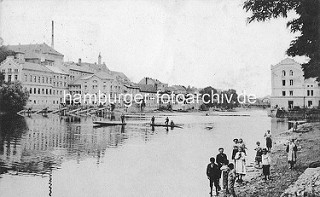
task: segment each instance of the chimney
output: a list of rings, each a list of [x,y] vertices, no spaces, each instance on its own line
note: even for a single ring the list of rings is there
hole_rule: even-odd
[[[51,47],[54,48],[54,21],[52,21],[52,38]]]
[[[147,84],[148,81],[148,77],[146,77],[146,86],[148,83]]]
[[[98,63],[100,66],[101,62],[101,58],[102,60],[101,53],[99,53],[98,59]]]

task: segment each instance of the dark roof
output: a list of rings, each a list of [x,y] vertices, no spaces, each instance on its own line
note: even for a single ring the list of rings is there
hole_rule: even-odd
[[[145,92],[156,93],[157,91],[156,87],[152,85],[147,84],[149,85],[143,84],[138,84],[140,88],[141,93],[142,92]]]
[[[51,54],[61,56],[63,56],[64,55],[60,53],[51,47],[49,46],[45,43],[41,44],[34,44],[16,45],[7,45],[7,47],[8,49],[13,51],[23,53],[27,55],[25,56],[32,56],[32,54],[34,55],[38,53],[45,54]]]
[[[22,64],[23,68],[24,69],[25,69],[37,71],[48,72],[53,72],[45,66],[38,64],[29,62],[25,62]]]

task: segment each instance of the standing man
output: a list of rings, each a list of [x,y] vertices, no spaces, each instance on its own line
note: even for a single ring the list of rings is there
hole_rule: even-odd
[[[288,153],[288,157],[289,169],[293,169],[294,166],[296,162],[297,157],[296,153],[297,151],[297,147],[294,141],[295,141],[295,139],[291,139],[291,140],[287,146],[286,151]]]
[[[121,117],[121,121],[123,125],[125,122],[125,117],[123,113],[122,112],[120,119]]]
[[[170,118],[166,117],[165,122],[166,125],[170,124],[169,123],[169,119]]]
[[[264,136],[266,139],[266,146],[269,152],[270,152],[270,151],[272,147],[272,142],[270,130],[267,130],[267,131]]]
[[[155,121],[155,117],[153,115],[151,119],[151,124],[154,125]]]
[[[212,156],[210,159],[210,163],[207,166],[207,168],[206,173],[208,178],[210,182],[210,189],[211,189],[209,194],[212,196],[213,185],[213,183],[216,189],[216,195],[218,195],[218,190],[220,187],[219,188],[220,171],[218,165],[215,164],[215,160]]]
[[[219,153],[216,157],[216,162],[219,168],[220,176],[219,174],[219,179],[220,179],[222,171],[221,172],[221,167],[224,165],[228,165],[228,161],[227,156],[228,155],[224,154],[224,149],[222,148],[220,148],[218,149]],[[219,192],[221,188],[220,187],[219,185]]]

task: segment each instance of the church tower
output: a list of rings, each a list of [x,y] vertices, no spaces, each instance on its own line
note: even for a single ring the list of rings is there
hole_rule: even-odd
[[[102,57],[101,58],[101,53],[99,53],[98,60],[98,64],[101,65],[101,61]]]

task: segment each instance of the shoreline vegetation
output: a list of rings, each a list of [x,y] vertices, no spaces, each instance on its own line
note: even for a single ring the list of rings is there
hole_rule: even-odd
[[[315,162],[320,160],[319,156],[320,148],[320,122],[315,123],[306,123],[298,126],[298,130],[294,132],[290,130],[278,133],[273,133],[273,147],[271,151],[271,172],[270,176],[271,180],[267,181],[263,180],[262,169],[249,169],[243,183],[236,185],[236,193],[238,197],[253,196],[251,197],[262,196],[270,197],[279,196],[319,196],[320,189],[320,185],[314,185],[314,182],[310,185],[310,181],[303,178],[308,176],[304,175],[299,178],[305,171],[310,174],[309,169],[306,171],[311,162]],[[288,167],[286,148],[285,144],[287,143],[288,139],[291,139],[295,137],[298,146],[297,159],[297,163],[292,171]],[[308,188],[297,188],[293,185],[296,181],[300,183],[297,185],[303,185],[303,187],[311,187],[313,194],[303,194],[304,190],[308,190]],[[317,177],[311,177],[313,180],[319,182],[320,178],[320,168],[316,168],[317,172]],[[295,192],[303,192],[298,195],[294,194]],[[249,168],[254,168],[251,166],[246,166]]]

